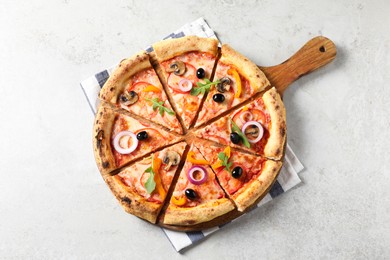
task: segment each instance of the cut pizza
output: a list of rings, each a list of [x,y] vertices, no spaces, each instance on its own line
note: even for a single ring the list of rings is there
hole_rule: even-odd
[[[286,138],[286,118],[284,105],[280,97],[275,88],[272,88],[265,92],[263,96],[256,99],[245,106],[239,108],[232,112],[227,116],[223,117],[199,130],[195,131],[196,136],[205,139],[211,140],[222,144],[244,149],[250,152],[274,159],[280,159],[283,155],[284,146]]]
[[[261,199],[273,184],[281,167],[286,139],[286,117],[283,103],[275,88],[269,89],[270,83],[256,65],[227,45],[222,46],[220,59],[218,60],[218,40],[189,36],[178,39],[164,40],[153,45],[154,52],[149,54],[142,52],[129,59],[123,60],[105,84],[100,93],[101,104],[96,115],[93,136],[94,153],[98,167],[104,179],[124,209],[128,212],[146,220],[169,228],[181,230],[197,230],[223,224],[241,215]]]
[[[186,142],[181,142],[153,154],[149,157],[137,162],[130,166],[123,169],[115,176],[105,176],[105,180],[108,185],[126,212],[133,214],[150,222],[155,223],[158,215],[162,207],[168,191],[171,185],[174,175],[177,170],[186,146]]]
[[[122,61],[117,68],[104,85],[100,93],[100,98],[108,102],[115,104],[115,106],[120,107],[136,115],[143,117],[180,134],[184,132],[170,104],[158,77],[149,60],[149,55],[145,52],[141,52],[133,57]]]
[[[153,48],[160,66],[162,77],[162,82],[164,82],[169,96],[175,109],[181,118],[184,125],[187,129],[192,125],[199,109],[203,97],[211,86],[212,74],[218,51],[218,40],[210,38],[201,38],[194,36],[190,36],[177,39],[170,39],[159,42],[153,45]]]
[[[100,172],[104,175],[109,173],[128,163],[160,148],[179,141],[181,138],[174,135],[156,126],[145,120],[135,118],[131,116],[116,112],[106,105],[102,104],[97,111],[93,133],[94,137],[93,142],[95,158]]]
[[[228,146],[224,148],[220,146],[213,144],[198,142],[197,145],[200,152],[212,166],[212,167],[216,174],[218,181],[228,195],[235,203],[239,211],[244,211],[250,207],[265,195],[267,190],[272,186],[282,165],[282,162],[270,160],[265,158],[236,151],[232,149]]]
[[[217,65],[214,78],[215,78],[214,82],[199,114],[199,116],[195,126],[199,126],[205,123],[226,111],[242,103],[252,97],[257,93],[265,90],[270,84],[263,72],[259,69],[257,65],[252,62],[247,58],[233,49],[228,44],[223,44],[221,52],[221,57],[218,62]]]
[[[194,225],[206,222],[225,214],[233,210],[234,206],[230,200],[226,198],[224,192],[217,182],[215,176],[208,163],[193,143],[187,155],[183,169],[181,171],[170,201],[168,208],[166,209],[162,223],[170,225]]]

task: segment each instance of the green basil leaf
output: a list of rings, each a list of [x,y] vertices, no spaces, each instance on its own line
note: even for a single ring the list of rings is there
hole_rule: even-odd
[[[156,186],[156,184],[154,180],[154,172],[152,171],[148,179],[145,183],[145,187],[149,195],[150,194],[154,191],[154,190]]]
[[[165,111],[170,115],[175,115],[175,114],[172,110],[168,109]]]
[[[145,98],[146,101],[152,102],[152,106],[153,110],[159,109],[159,112],[162,116],[164,112],[166,112],[171,115],[172,115],[176,114],[170,109],[163,106],[164,102],[165,101],[159,101],[158,98],[148,99],[150,98]]]
[[[232,130],[238,134],[241,138],[244,146],[248,148],[250,148],[250,144],[247,138],[244,133],[242,133],[241,129],[237,126],[233,120],[229,117],[229,119],[231,122]]]
[[[227,157],[226,156],[224,152],[220,152],[218,155],[218,159],[220,159],[221,161],[225,161],[223,160]]]

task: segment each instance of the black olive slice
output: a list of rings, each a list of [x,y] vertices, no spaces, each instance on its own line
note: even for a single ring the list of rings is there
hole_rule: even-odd
[[[240,167],[238,166],[234,168],[232,172],[232,177],[237,179],[241,177],[243,172],[243,169]]]
[[[195,200],[197,197],[197,196],[196,192],[192,189],[186,189],[185,192],[186,197],[191,200]]]
[[[224,95],[219,93],[213,95],[213,100],[218,103],[222,103],[225,99]]]

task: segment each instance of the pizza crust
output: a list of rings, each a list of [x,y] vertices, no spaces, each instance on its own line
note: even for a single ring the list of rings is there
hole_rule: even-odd
[[[163,204],[158,203],[150,202],[138,194],[134,192],[122,182],[119,176],[108,176],[104,178],[111,191],[117,199],[125,211],[131,214],[135,215],[152,223],[156,223],[157,217],[161,209]]]
[[[232,64],[238,72],[248,80],[253,90],[253,93],[261,92],[271,85],[270,83],[265,75],[258,67],[258,66],[251,61],[240,53],[236,51],[227,44],[222,44],[221,57],[219,62],[223,63],[227,65]]]
[[[218,49],[218,40],[211,38],[203,38],[195,36],[187,36],[180,38],[163,40],[154,44],[153,48],[157,56],[157,59],[161,62],[175,57],[185,53],[195,51],[209,53],[217,57]]]
[[[111,76],[109,78],[101,90],[99,95],[100,99],[104,100],[111,103],[116,104],[119,96],[125,89],[128,85],[130,78],[137,73],[147,69],[152,68],[152,66],[149,60],[149,56],[144,50],[130,58],[122,60]]]
[[[195,207],[180,207],[170,204],[165,213],[162,223],[169,225],[182,225],[184,226],[193,225],[209,221],[217,217],[225,214],[231,211],[235,208],[233,203],[227,198],[223,198],[221,199],[213,200]]]
[[[239,211],[243,211],[254,204],[261,196],[265,194],[276,179],[276,177],[280,170],[283,162],[277,161],[267,160],[261,173],[257,178],[249,183],[242,187],[243,191],[235,194],[231,197],[234,201]]]
[[[107,175],[116,168],[114,156],[113,157],[111,146],[111,133],[115,117],[115,113],[105,105],[101,104],[98,109],[97,114],[96,112],[95,122],[93,130],[93,148],[96,162],[99,169],[102,175]]]
[[[274,86],[273,88],[264,93],[263,98],[264,103],[266,107],[269,112],[271,119],[271,130],[269,128],[270,136],[264,149],[264,155],[269,158],[280,160],[283,155],[284,146],[286,139],[286,115],[285,108],[280,96]]]

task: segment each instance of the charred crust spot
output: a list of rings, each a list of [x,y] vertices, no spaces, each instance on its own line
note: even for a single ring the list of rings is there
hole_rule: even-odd
[[[260,75],[258,74],[255,75],[257,76],[255,77],[260,78]]]
[[[104,137],[104,132],[103,130],[99,130],[96,136],[95,136],[97,144],[97,148],[101,149],[102,141]]]
[[[286,132],[284,127],[283,127],[281,128],[280,129],[280,133],[282,137],[284,136]]]
[[[244,61],[248,61],[248,59],[244,58]]]
[[[110,89],[111,93],[114,89],[112,86]]]
[[[103,114],[102,110],[99,114],[101,116]]]
[[[132,202],[132,200],[130,198],[126,197],[122,197],[121,200],[122,202],[130,206]]]
[[[188,220],[187,223],[188,225],[192,225],[196,223],[194,220]]]
[[[281,106],[277,105],[275,106],[275,110],[278,110],[280,107]]]
[[[108,168],[109,166],[109,162],[103,162],[102,165],[103,168]]]
[[[280,150],[279,147],[276,151],[276,154],[279,155],[280,154]],[[275,168],[274,171],[276,170]]]

